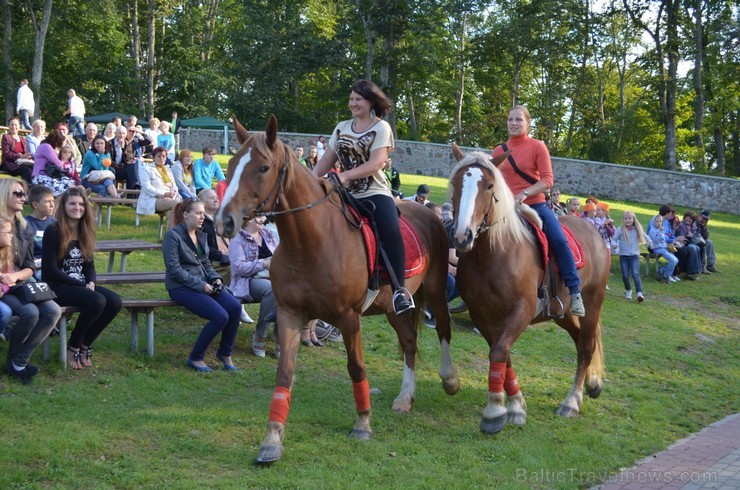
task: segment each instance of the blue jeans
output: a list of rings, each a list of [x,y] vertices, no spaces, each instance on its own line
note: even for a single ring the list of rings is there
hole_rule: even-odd
[[[82,184],[86,189],[90,189],[96,194],[103,196],[109,196],[107,189],[110,185],[114,185],[114,181],[110,179],[106,179],[101,183],[91,183],[83,179]]]
[[[635,288],[638,293],[642,291],[642,284],[640,274],[640,255],[620,255],[620,263],[623,281],[626,291],[631,291],[630,276],[634,279],[635,284]]]
[[[551,209],[544,202],[531,205],[530,207],[534,209],[542,220],[545,232],[549,245],[553,252],[560,271],[560,274],[565,284],[569,289],[571,295],[580,293],[580,279],[577,272],[573,255],[557,217]]]
[[[211,295],[186,287],[180,287],[169,291],[170,297],[193,313],[208,321],[201,331],[189,357],[193,361],[200,361],[204,359],[207,348],[213,339],[221,332],[221,340],[218,353],[225,357],[231,356],[237,332],[241,317],[242,309],[240,301],[228,292],[224,290],[217,294]]]
[[[22,128],[29,130],[32,130],[32,126],[30,122],[29,113],[29,111],[25,109],[21,109],[19,112],[21,123]]]
[[[675,275],[675,269],[678,263],[678,259],[675,255],[670,252],[665,248],[656,248],[652,252],[667,260],[667,264],[663,266],[658,269],[658,274],[662,280],[663,279]]]
[[[0,300],[0,333],[4,332],[9,322],[12,315],[12,311],[10,307],[4,302]]]
[[[5,295],[3,300],[19,318],[14,327],[10,339],[7,357],[8,361],[18,366],[26,366],[36,348],[47,338],[61,316],[61,307],[53,301],[47,301],[36,304],[31,303],[23,304],[15,295]]]
[[[86,133],[84,131],[83,118],[75,116],[70,116],[67,121],[69,129],[73,136],[82,136]]]
[[[449,273],[448,273],[447,277],[446,294],[446,299],[448,303],[460,295],[456,284],[456,277]]]

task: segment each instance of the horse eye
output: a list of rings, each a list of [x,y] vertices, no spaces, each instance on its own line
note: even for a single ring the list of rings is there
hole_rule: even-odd
[[[487,190],[491,190],[495,187],[494,186],[492,183],[488,185]]]
[[[263,166],[259,169],[260,174],[261,173],[267,173],[269,170],[269,166],[265,166],[267,165]]]

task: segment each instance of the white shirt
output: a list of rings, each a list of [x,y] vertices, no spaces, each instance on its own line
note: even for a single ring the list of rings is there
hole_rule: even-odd
[[[16,112],[20,112],[21,110],[25,110],[32,114],[34,113],[35,109],[35,104],[32,91],[28,85],[24,84],[25,85],[20,86],[17,92],[17,103]]]
[[[161,131],[157,129],[152,130],[154,129],[149,128],[149,129],[144,130],[144,134],[149,140],[153,142],[154,146],[157,146],[157,140],[160,133],[161,135]]]
[[[85,114],[85,107],[84,103],[82,99],[75,95],[69,99],[70,116],[75,117],[84,118]]]

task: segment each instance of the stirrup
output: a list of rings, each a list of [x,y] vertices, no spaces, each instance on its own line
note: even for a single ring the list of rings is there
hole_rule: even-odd
[[[409,291],[405,288],[401,287],[394,292],[393,299],[393,310],[396,315],[400,315],[409,311],[415,308],[413,297]]]

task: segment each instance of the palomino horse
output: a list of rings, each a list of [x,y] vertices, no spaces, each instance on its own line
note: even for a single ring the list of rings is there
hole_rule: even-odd
[[[298,162],[292,150],[277,138],[277,118],[271,116],[265,133],[249,134],[234,117],[235,130],[242,147],[230,161],[228,171],[229,184],[216,219],[216,227],[222,235],[233,236],[243,222],[258,215],[275,217],[281,243],[272,258],[270,276],[278,306],[277,320],[281,353],[279,360],[275,390],[271,404],[267,436],[259,450],[257,462],[266,463],[278,460],[283,452],[282,442],[288,413],[301,327],[312,319],[320,318],[335,325],[341,330],[346,348],[358,418],[350,436],[362,440],[371,438],[369,385],[366,376],[361,342],[360,319],[367,294],[369,276],[362,235],[349,219],[338,194],[327,180],[317,178]],[[423,272],[406,280],[405,287],[415,295],[416,313],[398,316],[393,313],[391,288],[382,284],[379,294],[364,315],[385,314],[396,332],[404,355],[404,375],[400,393],[393,403],[393,410],[404,412],[411,410],[415,395],[415,374],[416,334],[425,301],[437,319],[437,332],[441,344],[442,360],[439,373],[446,393],[453,394],[459,390],[459,381],[449,353],[450,329],[446,298],[448,242],[442,223],[431,210],[412,202],[401,202],[398,207],[418,232],[427,261]]]
[[[480,427],[483,432],[493,434],[500,432],[507,422],[523,426],[526,420],[526,406],[511,362],[510,349],[528,325],[548,320],[545,305],[538,298],[538,290],[546,275],[541,250],[527,226],[520,220],[512,194],[497,166],[509,153],[492,160],[480,151],[464,156],[457,146],[453,144],[453,153],[459,162],[451,173],[450,184],[455,215],[453,242],[461,254],[458,265],[457,283],[461,296],[468,306],[472,320],[489,345],[489,382],[488,403],[484,410]],[[558,276],[556,291],[550,293],[566,299],[564,315],[554,321],[569,333],[577,347],[577,368],[573,385],[556,412],[564,417],[575,417],[581,410],[584,380],[588,395],[597,398],[602,388],[603,359],[600,318],[610,266],[609,254],[599,234],[591,224],[581,219],[567,216],[560,219],[582,243],[586,263],[579,271],[586,316],[580,319],[569,312],[569,292]],[[539,218],[529,206],[521,206],[519,210],[539,224]],[[504,390],[509,399],[505,406]]]

